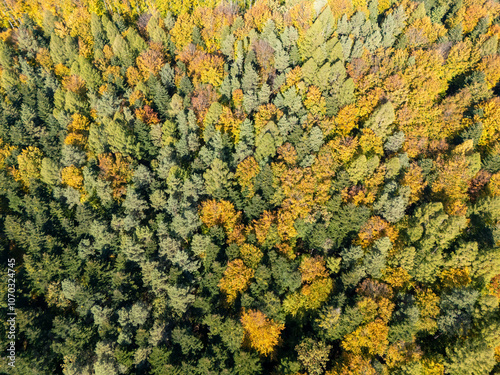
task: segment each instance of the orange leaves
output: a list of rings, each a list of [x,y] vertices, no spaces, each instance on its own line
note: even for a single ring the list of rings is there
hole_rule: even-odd
[[[250,280],[254,275],[254,271],[246,266],[241,259],[236,259],[230,262],[229,262],[223,276],[218,285],[221,291],[225,293],[227,298],[228,303],[233,303],[239,293],[247,289],[249,285]]]
[[[72,76],[64,77],[62,83],[64,88],[67,90],[77,94],[82,95],[86,92],[85,86],[85,82],[80,76],[76,75],[70,75]]]
[[[138,119],[139,119],[146,124],[151,125],[157,124],[160,123],[160,119],[159,119],[157,114],[152,108],[147,105],[146,104],[143,108],[139,108],[135,110],[135,113]]]
[[[302,283],[309,283],[309,284],[318,278],[323,278],[328,277],[328,273],[325,266],[325,261],[320,255],[315,257],[305,257],[302,261],[299,268],[302,276]]]
[[[224,68],[223,70],[224,61],[222,57],[218,55],[214,55],[206,53],[197,48],[193,44],[189,44],[178,56],[178,59],[187,65],[189,75],[193,80],[194,85],[197,86],[199,82],[209,84],[215,87],[220,86],[224,78]]]
[[[293,145],[287,142],[278,148],[277,152],[279,156],[279,159],[284,161],[288,166],[295,166],[297,160],[297,154],[296,150]]]
[[[163,55],[159,48],[150,48],[150,49],[143,51],[136,60],[136,63],[140,71],[141,71],[145,78],[147,78],[151,75],[157,75],[165,63],[165,60]]]
[[[194,21],[199,27],[201,31],[201,35],[209,53],[212,53],[220,50],[221,44],[221,32],[224,27],[233,23],[236,13],[231,12],[230,8],[225,8],[222,4],[216,8],[204,7],[196,7],[193,15]]]
[[[261,312],[257,310],[250,310],[248,311],[243,311],[241,320],[245,333],[245,338],[249,345],[261,354],[266,356],[272,353],[274,349],[278,344],[280,339],[280,333],[284,328],[284,324],[278,323],[268,318]]]
[[[232,203],[224,200],[218,202],[213,199],[211,200],[205,201],[201,203],[200,217],[204,225],[209,228],[213,226],[218,225],[223,226],[227,232],[231,232],[241,217],[241,213],[236,211]]]
[[[289,14],[293,26],[296,27],[299,32],[299,35],[302,35],[312,25],[314,18],[314,11],[312,5],[309,1],[301,1],[295,5],[290,9]]]
[[[267,20],[271,18],[271,10],[267,4],[267,1],[259,0],[252,7],[246,11],[244,16],[246,25],[248,29],[255,28],[260,32],[262,32],[264,26]]]
[[[358,238],[355,243],[365,248],[371,245],[378,239],[382,237],[386,236],[394,243],[397,237],[397,231],[385,220],[378,216],[373,216],[363,226],[358,234]]]
[[[130,157],[124,157],[119,153],[113,154],[109,153],[107,154],[102,154],[98,155],[100,173],[100,177],[111,183],[111,187],[113,190],[113,196],[116,200],[126,193],[126,184],[131,177],[130,161]]]

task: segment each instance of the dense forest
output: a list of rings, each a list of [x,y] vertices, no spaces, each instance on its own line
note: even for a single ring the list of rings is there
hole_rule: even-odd
[[[500,374],[500,3],[495,0],[241,0],[234,2],[210,0],[1,0],[0,5],[0,239],[2,279],[0,283],[2,374],[114,375],[119,374],[184,375],[220,374],[251,375]],[[9,342],[7,260],[15,259],[16,360],[13,368],[4,359]]]

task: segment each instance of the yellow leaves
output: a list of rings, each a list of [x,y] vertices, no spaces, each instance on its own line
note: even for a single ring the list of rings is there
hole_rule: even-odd
[[[252,269],[256,269],[260,262],[263,256],[263,254],[261,250],[255,246],[250,244],[244,243],[240,248],[240,255],[242,259],[246,266],[252,268]]]
[[[199,68],[200,80],[203,83],[212,84],[215,88],[221,85],[224,78],[224,71],[223,67],[224,61],[220,56],[207,55],[202,61]]]
[[[102,76],[104,81],[111,81],[115,84],[121,76],[120,71],[120,67],[118,66],[108,66],[104,71]]]
[[[209,84],[215,87],[220,86],[224,78],[224,61],[221,56],[209,54],[204,52],[192,44],[190,44],[176,57],[187,65],[189,76],[193,79],[193,83],[196,87],[200,82],[202,83]]]
[[[488,191],[492,196],[496,197],[500,196],[500,172],[497,172],[491,176],[490,180],[488,184]]]
[[[275,219],[274,214],[268,211],[264,211],[261,217],[257,220],[253,220],[253,228],[255,232],[258,242],[262,245],[265,241],[270,228],[273,223]]]
[[[39,148],[31,146],[27,146],[29,147],[25,149],[24,148],[21,154],[17,156],[18,166],[18,171],[13,172],[15,173],[14,178],[23,182],[24,185],[29,188],[30,184],[30,179],[39,179],[40,177],[41,166],[43,154]]]
[[[70,69],[64,65],[60,63],[56,65],[55,64],[54,70],[55,74],[60,77],[62,77],[66,76],[70,74]]]
[[[345,165],[353,159],[357,151],[359,144],[358,140],[355,138],[347,136],[349,137],[337,137],[328,143],[326,149],[331,152],[336,162],[341,165]]]
[[[233,303],[239,293],[247,289],[249,285],[250,280],[254,275],[254,271],[246,266],[241,259],[236,259],[230,262],[229,262],[223,276],[218,285],[221,291],[225,293],[228,303]]]
[[[271,119],[276,119],[276,123],[282,116],[283,112],[278,109],[274,104],[270,103],[268,104],[260,106],[255,116],[254,121],[254,126],[255,134],[258,135]]]
[[[467,286],[471,281],[469,268],[465,267],[466,268],[454,268],[443,270],[439,276],[441,280],[442,287],[447,288],[451,288],[463,286]]]
[[[471,66],[470,57],[472,49],[472,42],[468,39],[464,40],[466,41],[461,41],[452,46],[449,52],[446,62],[446,79],[450,80],[454,77],[464,72]]]
[[[181,51],[191,42],[194,23],[193,17],[186,13],[182,13],[178,17],[174,26],[171,30],[170,33],[171,38],[178,51]]]
[[[350,104],[341,108],[335,118],[335,122],[339,133],[344,136],[347,136],[353,129],[357,128],[357,122],[359,117],[358,116],[359,110],[356,104]]]
[[[83,175],[82,170],[73,165],[63,168],[61,172],[62,183],[73,188],[82,192],[83,190]]]
[[[500,79],[500,55],[493,55],[491,56],[485,56],[478,64],[476,68],[478,71],[482,71],[485,75],[485,79],[489,89],[491,89],[496,86]]]
[[[77,113],[72,115],[73,120],[68,126],[68,134],[64,141],[65,144],[77,146],[82,148],[86,148],[88,131],[90,127],[90,123],[86,117]]]
[[[218,202],[213,199],[206,201],[202,202],[200,212],[200,217],[204,225],[209,228],[213,226],[218,225],[223,226],[226,232],[230,233],[235,227],[241,216],[241,213],[236,211],[232,203],[224,200]]]
[[[430,290],[417,289],[416,292],[417,304],[419,308],[421,317],[421,329],[425,330],[431,333],[437,328],[437,324],[435,318],[439,315],[440,311],[439,305],[440,299],[435,293]]]
[[[495,97],[480,105],[479,108],[483,110],[483,114],[480,120],[483,126],[483,130],[482,135],[479,141],[479,145],[488,145],[492,143],[500,138],[500,97]]]
[[[243,311],[241,320],[245,333],[245,338],[251,347],[257,350],[262,355],[266,356],[272,353],[274,349],[278,344],[280,339],[280,333],[284,328],[284,324],[278,323],[268,318],[261,312],[257,310],[251,310],[247,311]]]
[[[305,99],[304,104],[308,112],[308,119],[307,123],[309,127],[315,122],[322,120],[326,114],[326,103],[325,99],[322,95],[320,90],[314,86],[310,86]]]
[[[401,267],[394,268],[386,268],[383,272],[384,276],[383,278],[385,282],[386,282],[394,288],[402,288],[409,285],[411,281],[411,276],[405,268]]]
[[[68,127],[68,131],[72,132],[87,131],[88,131],[90,127],[90,123],[86,117],[77,113],[76,113],[72,115],[73,122],[72,120],[71,124]]]
[[[1,138],[0,139],[0,170],[4,168],[5,168],[5,161],[11,154],[14,149],[15,151],[15,148],[16,147],[5,144]]]
[[[443,364],[437,362],[432,360],[433,359],[425,359],[422,361],[423,367],[423,375],[444,375],[445,373],[445,368]]]
[[[313,282],[317,278],[324,278],[328,277],[328,273],[326,269],[324,260],[320,255],[315,257],[304,257],[299,268],[302,276],[302,283],[309,283]]]
[[[422,18],[417,18],[408,28],[406,34],[409,40],[408,39],[409,44],[413,46],[421,44],[433,43],[440,37],[444,36],[447,32],[446,26],[436,23],[432,23],[430,17],[424,17]]]
[[[252,198],[254,194],[254,189],[255,177],[260,173],[260,168],[254,157],[250,156],[245,159],[237,165],[235,176],[244,193],[247,198]]]
[[[333,289],[333,281],[326,270],[325,261],[322,256],[310,257],[307,256],[302,259],[299,269],[301,273],[303,286],[299,292],[288,295],[283,303],[283,310],[288,314],[295,316],[302,309],[309,310],[314,309],[318,309],[328,298]]]
[[[137,85],[142,79],[143,78],[137,68],[130,66],[127,70],[126,75],[129,86],[133,87]]]
[[[36,60],[46,71],[50,71],[53,67],[53,62],[48,49],[46,48],[40,48],[36,56]]]
[[[417,202],[420,198],[424,188],[427,186],[427,181],[425,181],[422,173],[422,169],[415,161],[405,172],[401,185],[410,187],[411,191],[409,203],[411,204]]]
[[[441,195],[444,200],[452,204],[447,206],[449,214],[455,211],[456,213],[460,212],[459,208],[464,201],[468,199],[467,191],[470,178],[469,166],[470,162],[464,155],[455,155],[447,161],[443,161],[438,164],[438,169],[439,173],[437,178],[432,185],[432,191]]]
[[[362,355],[363,351],[365,351],[371,355],[383,355],[389,343],[387,339],[389,330],[388,326],[381,319],[377,319],[374,321],[370,322],[363,326],[358,327],[355,331],[345,336],[341,344],[344,349],[351,352],[356,355]]]
[[[359,143],[362,149],[364,154],[369,153],[373,151],[375,154],[382,155],[383,153],[383,143],[382,138],[378,137],[372,129],[368,128],[362,129],[362,134],[359,140]]]
[[[236,117],[233,113],[230,108],[226,106],[222,106],[222,112],[219,117],[218,121],[215,126],[216,128],[224,133],[227,133],[231,135],[231,137],[235,144],[238,142],[239,138],[241,120]]]
[[[285,84],[280,87],[281,92],[285,92],[286,90],[302,81],[302,73],[301,68],[300,66],[296,66],[288,72],[286,74],[286,79]]]

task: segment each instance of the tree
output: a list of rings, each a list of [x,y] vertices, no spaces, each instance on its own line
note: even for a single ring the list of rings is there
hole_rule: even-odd
[[[246,267],[241,259],[236,259],[230,262],[229,262],[226,270],[223,277],[219,283],[219,287],[226,295],[227,301],[230,305],[233,303],[239,293],[244,291],[248,288],[250,279],[254,276],[254,271],[251,269]]]
[[[278,323],[268,318],[261,312],[257,310],[244,310],[241,317],[241,322],[245,332],[245,339],[252,348],[256,350],[262,355],[266,356],[271,354],[280,341],[280,333],[284,328],[284,324]]]

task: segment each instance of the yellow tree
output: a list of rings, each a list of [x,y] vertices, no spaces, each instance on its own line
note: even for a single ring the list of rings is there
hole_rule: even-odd
[[[255,246],[247,243],[244,243],[240,248],[240,255],[245,265],[253,269],[256,269],[260,262],[263,256],[263,254],[261,250]]]
[[[30,146],[25,149],[17,156],[18,166],[18,170],[13,170],[14,176],[16,180],[22,181],[25,186],[29,188],[30,184],[30,179],[40,179],[40,174],[43,156],[41,150],[36,147]]]
[[[218,225],[223,226],[227,233],[231,233],[234,229],[241,216],[241,212],[236,211],[232,203],[224,200],[218,202],[213,199],[202,202],[200,210],[200,217],[204,225],[208,228]]]
[[[235,175],[242,190],[247,198],[252,198],[254,194],[254,185],[256,176],[260,173],[260,168],[254,157],[248,157],[238,164]]]
[[[482,104],[478,107],[483,111],[483,115],[481,117],[477,116],[477,120],[481,121],[483,126],[483,130],[482,135],[479,141],[479,145],[488,145],[496,141],[500,138],[500,97],[495,97]]]
[[[229,263],[218,285],[220,289],[226,296],[228,303],[233,303],[239,293],[247,289],[250,283],[250,279],[254,276],[254,272],[252,269],[247,267],[241,259],[235,259]]]
[[[284,328],[284,324],[278,323],[268,318],[261,312],[257,310],[253,310],[245,311],[244,309],[241,319],[245,334],[245,340],[247,344],[258,351],[262,355],[266,356],[272,353],[275,348],[279,343],[280,339],[280,333]]]
[[[84,180],[82,170],[73,165],[71,165],[62,169],[61,173],[62,183],[75,189],[83,193],[83,184]]]

